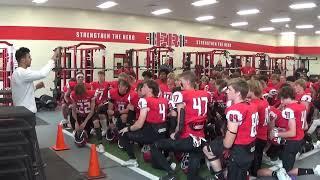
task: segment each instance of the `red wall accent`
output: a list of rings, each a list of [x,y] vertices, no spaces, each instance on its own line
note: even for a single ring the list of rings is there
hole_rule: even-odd
[[[172,42],[172,38],[166,38],[166,33],[160,33],[161,36],[151,36],[152,33],[111,30],[88,29],[74,28],[46,27],[17,26],[0,26],[0,39],[9,40],[51,40],[74,41],[85,41],[108,42],[128,43],[147,44],[151,44],[152,38],[165,43],[164,41],[168,41],[167,44],[175,46],[183,44],[187,47],[214,48],[221,49],[245,51],[270,53],[279,54],[290,54],[313,55],[320,55],[320,47],[306,47],[284,46],[279,47],[249,43],[213,39],[185,36],[181,36],[185,43],[179,42],[180,43]],[[181,35],[174,34],[176,38]],[[169,37],[173,35],[169,33]],[[180,38],[179,41],[183,41]]]

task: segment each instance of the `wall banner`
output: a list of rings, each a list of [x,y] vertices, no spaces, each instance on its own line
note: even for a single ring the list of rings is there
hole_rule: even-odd
[[[244,51],[259,52],[279,54],[299,54],[303,55],[320,54],[320,47],[279,47],[249,43],[212,39],[195,37],[191,37],[179,34],[156,32],[135,32],[112,30],[89,29],[77,28],[46,27],[20,26],[0,26],[0,39],[9,40],[48,40],[71,41],[85,41],[106,42],[125,43],[148,44],[155,46],[187,47],[196,47],[203,48],[235,50]]]

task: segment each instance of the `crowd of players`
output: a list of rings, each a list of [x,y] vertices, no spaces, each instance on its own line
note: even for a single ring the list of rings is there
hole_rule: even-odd
[[[311,83],[304,79],[297,79],[274,74],[269,77],[262,75],[248,75],[217,73],[211,77],[203,77],[198,81],[194,73],[190,71],[185,71],[178,75],[165,69],[160,69],[159,78],[154,81],[151,73],[147,71],[143,72],[143,80],[138,80],[133,76],[126,73],[121,73],[116,81],[106,81],[104,71],[98,72],[99,81],[90,83],[84,83],[84,73],[78,72],[75,79],[70,79],[64,91],[62,111],[64,118],[61,123],[73,130],[76,143],[80,146],[86,142],[87,136],[97,136],[98,152],[104,152],[104,144],[106,140],[112,143],[118,143],[118,147],[127,152],[130,160],[126,161],[123,165],[128,166],[139,166],[134,149],[136,143],[146,153],[144,157],[149,160],[153,167],[166,171],[167,175],[160,179],[176,180],[175,170],[176,166],[171,154],[175,154],[187,176],[187,180],[210,179],[246,180],[248,176],[272,176],[282,180],[289,180],[293,176],[297,176],[314,174],[320,176],[320,166],[309,168],[294,168],[296,156],[307,143],[316,149],[320,144],[313,144],[311,134],[317,133],[317,128],[320,124],[318,107],[320,83]],[[269,169],[260,167],[264,156],[274,159],[279,157],[283,164],[273,171]],[[212,175],[208,177],[200,177],[198,172],[205,162]]]

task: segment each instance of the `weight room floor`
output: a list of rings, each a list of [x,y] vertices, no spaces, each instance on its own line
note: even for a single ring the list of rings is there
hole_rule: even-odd
[[[133,169],[136,171],[134,171],[125,167],[121,167],[120,164],[114,161],[109,158],[104,154],[99,154],[100,166],[103,172],[107,174],[107,178],[105,179],[112,180],[110,179],[124,180],[128,179],[133,180],[156,179],[152,174],[151,176],[137,168]],[[47,148],[55,144],[57,129],[57,125],[62,118],[61,111],[47,112],[43,111],[37,113],[37,117],[38,117],[48,123],[41,123],[36,126],[37,134],[40,148]],[[90,149],[87,147],[83,148],[79,148],[74,145],[73,139],[68,132],[64,131],[64,135],[66,143],[70,146],[70,150],[64,151],[56,152],[57,155],[63,159],[76,170],[80,173],[81,172],[86,172],[88,168],[89,159],[90,155]],[[296,162],[296,166],[308,168],[309,167],[314,167],[318,163],[320,163],[320,152],[315,154]],[[312,176],[305,176],[296,179],[301,180],[315,180],[320,179],[320,177]],[[139,172],[148,176],[146,177],[136,172]],[[54,177],[47,177],[48,180],[52,179]],[[68,177],[64,180],[75,180],[73,179],[68,179]]]

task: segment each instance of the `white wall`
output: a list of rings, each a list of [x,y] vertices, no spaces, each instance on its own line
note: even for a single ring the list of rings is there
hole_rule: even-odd
[[[297,39],[297,44],[299,44],[299,47],[319,47],[320,50],[320,35],[315,35],[313,36],[299,36]],[[320,72],[319,70],[320,68],[320,54],[315,55],[307,56],[310,57],[316,58],[319,60],[315,61],[311,61],[310,64],[310,73],[313,74],[318,74],[319,76]],[[301,57],[308,57],[305,55],[301,55]]]
[[[36,26],[82,28],[109,30],[119,30],[141,32],[164,32],[182,34],[186,36],[235,41],[242,42],[273,46],[282,45],[291,45],[292,43],[286,40],[280,41],[277,36],[238,30],[199,24],[199,23],[184,22],[180,21],[129,15],[111,14],[106,12],[69,9],[61,9],[37,7],[28,7],[0,6],[0,26]],[[13,43],[16,48],[24,46],[30,48],[33,60],[32,65],[32,69],[38,69],[42,67],[51,56],[52,49],[57,46],[68,46],[80,43],[73,41],[49,41],[39,40],[35,41],[29,40],[6,40]],[[113,63],[113,53],[124,53],[127,49],[147,48],[151,45],[137,44],[113,43],[105,42],[107,49],[106,55],[107,63],[107,67],[112,67]],[[174,57],[174,65],[182,67],[182,53],[186,51],[206,51],[211,49],[200,48],[185,47],[181,48],[175,48]],[[48,89],[53,86],[53,73],[51,73],[49,78],[44,80],[47,87],[45,90],[39,90],[38,94],[48,93]],[[234,51],[229,51],[233,54],[254,54],[254,52]],[[111,70],[106,76],[109,79],[113,79]]]

